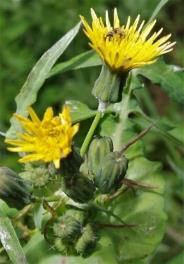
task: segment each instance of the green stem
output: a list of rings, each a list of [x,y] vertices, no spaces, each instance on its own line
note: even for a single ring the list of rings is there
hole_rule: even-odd
[[[126,84],[124,88],[123,97],[121,103],[121,105],[119,115],[119,122],[116,127],[116,129],[113,135],[113,138],[114,148],[117,152],[118,151],[121,149],[122,144],[123,134],[126,128],[126,122],[128,118],[129,110],[129,104],[131,93],[131,87],[132,77],[132,73],[129,73],[129,75],[127,79]]]
[[[22,209],[21,209],[15,217],[14,220],[18,220],[24,216],[33,209],[33,204],[29,204],[27,205]]]
[[[85,153],[92,138],[94,134],[96,128],[101,118],[102,112],[98,111],[97,111],[96,115],[87,134],[85,139],[83,143],[80,151],[81,157],[83,157]]]

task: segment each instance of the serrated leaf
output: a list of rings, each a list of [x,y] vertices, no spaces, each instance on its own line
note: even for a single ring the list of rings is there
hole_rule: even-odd
[[[162,61],[158,61],[152,65],[146,66],[137,70],[137,74],[141,75],[147,78],[153,83],[159,85],[162,90],[167,93],[167,95],[177,102],[181,104],[184,104],[184,72],[180,71],[180,69],[179,68],[172,65],[168,65],[166,64]]]
[[[72,100],[68,100],[70,101],[66,101],[66,106],[67,104],[70,108],[71,115],[72,119],[73,122],[77,122],[88,119],[94,116],[95,116],[96,112],[95,110],[91,110],[86,104],[79,102],[81,101]]]
[[[77,24],[77,25],[68,32],[48,50],[45,52],[33,68],[28,77],[26,81],[20,91],[15,100],[16,102],[16,112],[21,115],[26,116],[27,114],[27,108],[35,102],[37,97],[38,92],[47,78],[49,72],[55,63],[56,61],[62,54],[66,49],[77,34],[80,28],[80,23]],[[12,117],[11,120],[11,126],[9,130],[7,132],[6,137],[11,138],[15,137],[17,131],[20,131],[20,125],[14,117]]]
[[[26,259],[23,251],[16,234],[11,222],[9,218],[7,217],[0,217],[0,238],[1,242],[9,257],[13,264],[27,264],[27,260]]]
[[[84,52],[80,54],[65,62],[57,64],[53,69],[49,72],[48,77],[49,78],[57,74],[61,74],[62,73],[70,70],[74,70],[78,69],[91,67],[98,66],[102,64],[102,61],[98,55],[92,50],[90,51]]]

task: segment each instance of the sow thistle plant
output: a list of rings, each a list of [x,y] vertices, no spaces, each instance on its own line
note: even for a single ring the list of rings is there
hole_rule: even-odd
[[[152,130],[157,131],[158,126],[145,114],[138,104],[134,90],[140,87],[140,81],[137,74],[144,75],[139,68],[146,69],[147,65],[154,64],[158,57],[171,51],[176,42],[169,42],[171,35],[161,36],[162,29],[152,33],[156,20],[148,23],[140,22],[140,15],[132,22],[129,16],[125,25],[121,25],[116,9],[114,9],[113,23],[110,22],[108,10],[106,11],[105,22],[91,8],[92,23],[88,24],[85,17],[81,16],[84,31],[90,42],[93,52],[87,52],[85,56],[87,66],[102,65],[101,73],[97,79],[92,90],[92,94],[98,101],[98,110],[92,110],[82,103],[75,101],[66,101],[60,113],[55,116],[52,107],[47,107],[41,120],[32,107],[35,96],[50,73],[51,69],[55,62],[79,31],[80,23],[70,31],[49,50],[43,55],[30,74],[28,79],[17,97],[17,111],[11,121],[11,129],[7,132],[5,141],[9,151],[19,153],[19,162],[23,165],[21,171],[17,174],[8,168],[2,167],[0,171],[1,198],[6,202],[7,209],[6,219],[11,218],[14,225],[24,236],[26,231],[28,243],[30,239],[39,234],[46,245],[52,249],[52,254],[60,254],[67,257],[67,263],[72,263],[73,255],[75,263],[86,263],[82,258],[89,258],[90,263],[107,263],[106,254],[110,254],[110,258],[119,263],[144,258],[153,252],[161,240],[164,233],[166,216],[163,209],[163,180],[161,176],[161,167],[158,162],[153,162],[146,159],[142,141],[143,137]],[[11,260],[16,263],[23,253],[18,246],[11,249],[11,245],[9,250],[5,247]],[[79,122],[95,116],[87,133],[84,138]],[[72,70],[75,66],[70,61],[65,63],[68,70]],[[139,121],[136,125],[136,118],[131,118],[130,114],[138,115]],[[83,138],[83,142],[80,146],[75,139]],[[79,64],[83,54],[75,58]],[[28,223],[24,220],[25,216],[31,219]],[[13,250],[19,250],[17,255],[12,254]],[[66,68],[64,62],[59,72]],[[87,60],[93,56],[93,63]],[[9,230],[4,228],[8,235]],[[167,135],[167,131],[161,131]],[[19,209],[12,211],[15,207]]]

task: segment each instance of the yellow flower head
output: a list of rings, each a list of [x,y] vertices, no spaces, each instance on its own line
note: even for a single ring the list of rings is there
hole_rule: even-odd
[[[49,162],[53,161],[56,168],[60,168],[60,159],[67,157],[72,150],[71,146],[73,137],[77,132],[79,128],[79,124],[72,125],[70,114],[70,110],[68,106],[64,106],[62,113],[59,114],[59,116],[54,116],[52,107],[48,107],[44,115],[43,120],[40,120],[34,111],[31,107],[27,110],[30,116],[30,119],[17,114],[15,114],[16,117],[21,124],[24,130],[24,132],[18,135],[18,139],[13,140],[9,139],[6,140],[6,144],[7,143],[14,146],[7,149],[14,152],[28,152],[28,154],[20,159],[19,162],[25,163],[34,161],[38,161]]]
[[[158,39],[158,38],[162,31],[162,29],[150,35],[150,33],[154,26],[156,22],[156,20],[144,26],[145,20],[141,23],[139,22],[140,16],[138,15],[135,21],[131,24],[131,19],[129,16],[126,25],[120,25],[120,23],[116,9],[114,9],[114,20],[112,26],[109,19],[108,11],[106,11],[106,19],[105,24],[101,17],[98,18],[94,10],[91,8],[92,23],[91,28],[83,16],[80,17],[84,26],[84,31],[90,41],[90,45],[100,56],[109,67],[113,71],[124,71],[143,66],[147,64],[153,63],[157,57],[172,50],[175,43],[168,41],[171,35],[171,34],[165,36]]]

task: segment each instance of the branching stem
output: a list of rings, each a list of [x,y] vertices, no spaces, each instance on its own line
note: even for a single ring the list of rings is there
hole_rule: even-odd
[[[125,144],[119,152],[122,153],[123,153],[133,144],[146,135],[150,130],[153,126],[153,124],[150,125],[150,126],[145,129],[140,133],[132,139],[126,144]]]

